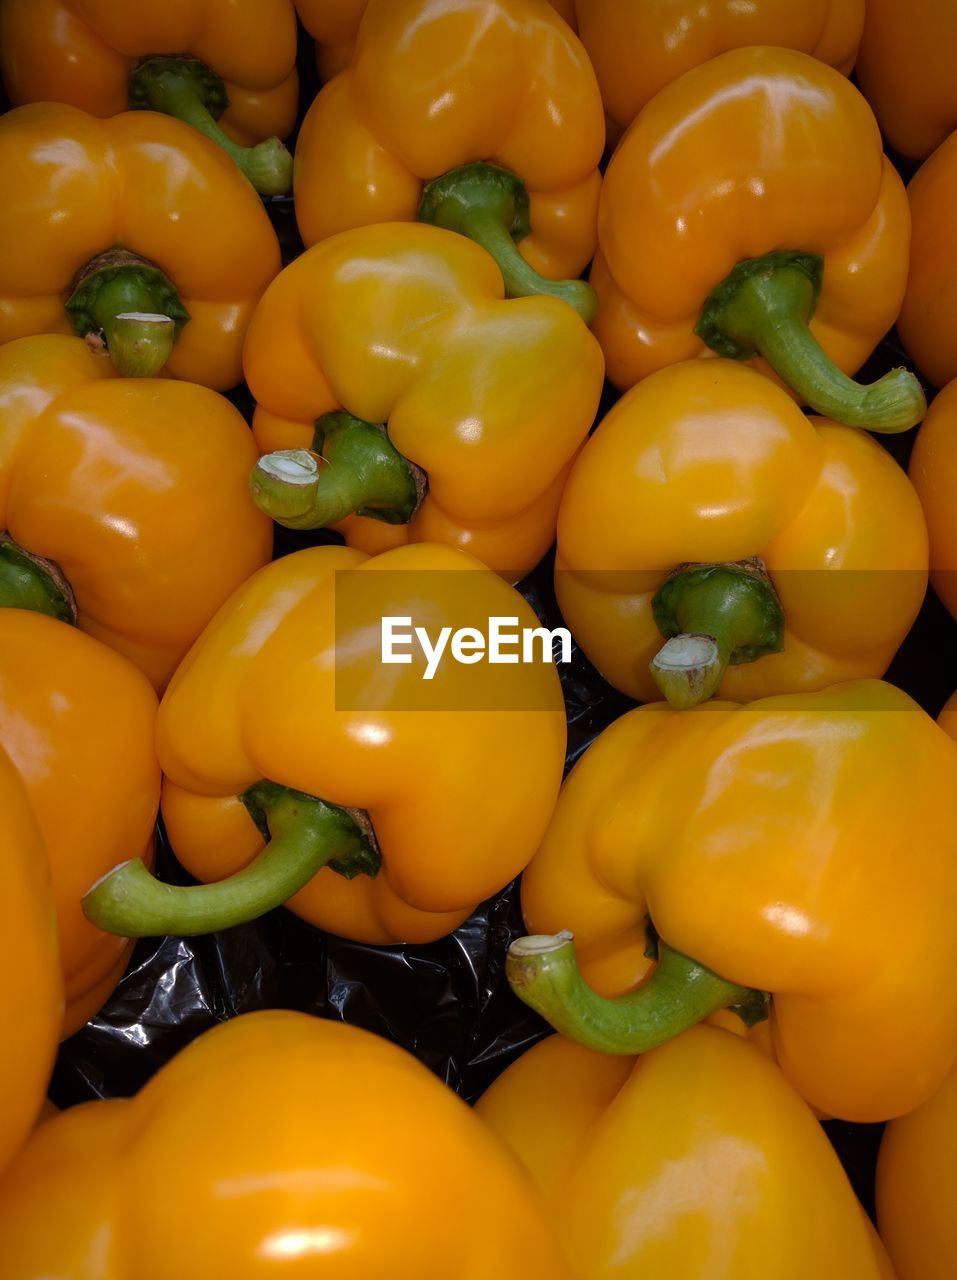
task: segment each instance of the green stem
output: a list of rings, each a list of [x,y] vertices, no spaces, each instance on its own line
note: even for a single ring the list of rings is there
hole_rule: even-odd
[[[779,652],[783,646],[784,614],[762,562],[754,560],[733,563],[685,566],[663,583],[651,603],[655,620],[666,642],[650,664],[651,675],[670,704],[680,710],[687,709],[711,697],[717,689],[727,666],[750,662],[768,653]]]
[[[72,625],[76,624],[77,610],[74,595],[59,566],[52,561],[33,555],[22,548],[4,531],[0,536],[0,607],[22,609],[42,613]]]
[[[507,297],[543,295],[556,297],[568,303],[588,325],[598,309],[595,292],[588,283],[578,280],[553,281],[541,276],[525,261],[515,244],[530,233],[529,201],[524,182],[514,173],[483,162],[475,162],[450,171],[426,185],[417,215],[418,220],[462,234],[475,241],[495,259],[503,276]]]
[[[349,879],[358,874],[376,875],[380,860],[372,833],[352,812],[270,782],[262,782],[240,797],[270,841],[248,866],[224,880],[211,884],[188,887],[166,885],[157,880],[139,859],[122,863],[95,884],[82,899],[83,912],[93,924],[108,932],[127,937],[164,936],[193,936],[217,931],[253,920],[288,901],[326,864]]]
[[[263,195],[283,195],[291,188],[293,163],[291,154],[278,138],[271,137],[250,148],[240,147],[215,123],[230,104],[223,81],[200,60],[188,57],[156,56],[142,61],[131,74],[129,89],[129,104],[132,109],[147,109],[170,115],[190,125],[219,146],[230,156],[256,190]]]
[[[392,524],[408,523],[425,494],[424,473],[394,448],[383,425],[366,422],[342,410],[321,416],[316,423],[313,450],[282,450],[260,457],[251,475],[252,498],[263,512],[288,528],[311,529],[329,526],[354,513]]]
[[[916,376],[902,367],[893,370],[871,385],[861,385],[845,375],[822,349],[808,328],[820,292],[824,262],[820,255],[783,251],[740,262],[708,298],[695,331],[718,354],[743,361],[760,354],[790,388],[815,410],[841,423],[884,433],[895,433],[909,429],[921,421],[926,411],[926,399]]]
[[[571,933],[563,932],[556,935],[534,935],[517,939],[507,951],[506,974],[513,991],[526,1004],[545,1018],[557,1032],[587,1047],[603,1053],[630,1055],[650,1051],[723,1008],[733,1008],[749,1026],[767,1016],[767,995],[730,982],[658,940],[658,963],[650,979],[635,991],[615,998],[599,997],[581,977]]]
[[[79,275],[72,294],[65,306],[75,330],[82,338],[103,334],[111,359],[122,377],[152,377],[162,370],[183,327],[190,318],[175,287],[167,277],[145,259],[117,246],[92,259]]]

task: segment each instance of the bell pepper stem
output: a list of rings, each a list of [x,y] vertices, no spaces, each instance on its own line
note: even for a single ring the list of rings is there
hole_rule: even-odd
[[[286,193],[291,188],[293,163],[291,154],[277,137],[271,137],[250,148],[239,146],[215,123],[230,104],[223,81],[197,58],[158,56],[143,60],[130,75],[129,102],[132,109],[147,109],[170,115],[192,126],[226,152],[260,195],[277,195]]]
[[[565,930],[555,935],[532,935],[514,940],[506,957],[506,975],[514,993],[561,1034],[589,1048],[604,1053],[630,1055],[647,1052],[663,1044],[719,1010],[734,1007],[748,1025],[767,1015],[766,995],[728,981],[658,940],[658,963],[650,979],[633,992],[614,998],[599,997],[585,982],[580,972],[572,936]]]
[[[376,875],[380,859],[372,839],[349,812],[293,790],[265,782],[243,797],[250,809],[254,803],[266,817],[269,842],[250,864],[227,879],[211,884],[186,887],[163,884],[150,873],[141,860],[130,860],[116,867],[94,885],[81,901],[85,916],[105,932],[127,937],[192,936],[213,932],[248,922],[285,903],[326,864],[350,878],[357,874]]]
[[[317,420],[312,450],[282,450],[262,456],[253,469],[250,482],[253,499],[264,513],[288,528],[311,529],[332,525],[354,513],[392,524],[407,523],[425,495],[425,474],[395,449],[382,425],[365,422],[342,410],[324,415]]]
[[[72,295],[65,305],[75,331],[90,342],[103,335],[110,357],[122,377],[153,377],[162,370],[183,327],[190,318],[175,287],[165,275],[144,258],[116,246],[91,260],[78,276]]]
[[[744,360],[761,355],[788,386],[813,409],[841,423],[883,433],[896,433],[914,427],[926,413],[926,397],[915,375],[902,367],[891,371],[871,385],[863,385],[846,376],[826,354],[808,328],[821,287],[824,265],[822,256],[782,251],[739,263],[709,297],[695,331],[719,355]]]
[[[25,551],[4,531],[0,536],[0,607],[16,608],[42,613],[72,625],[76,623],[77,609],[73,592],[58,565],[54,562]]]
[[[426,185],[417,215],[419,220],[465,235],[486,250],[495,260],[502,274],[507,297],[543,295],[556,297],[568,303],[588,325],[597,309],[597,298],[591,286],[582,280],[553,281],[542,276],[527,263],[515,244],[530,233],[529,201],[525,184],[518,176],[504,169],[482,162],[476,162],[450,171]]]
[[[778,652],[783,648],[784,614],[763,563],[754,559],[742,562],[681,566],[659,589],[651,603],[656,622],[666,642],[650,663],[650,673],[669,704],[682,711],[696,705],[715,694],[727,666],[753,661],[767,653]]]

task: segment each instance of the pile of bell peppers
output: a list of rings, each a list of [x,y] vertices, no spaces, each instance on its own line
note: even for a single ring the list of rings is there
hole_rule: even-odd
[[[0,1270],[5,1280],[203,1280],[212,1274],[632,1280],[951,1280],[957,1269],[957,988],[957,629],[957,248],[949,228],[957,190],[957,12],[943,0],[716,0],[170,0],[159,8],[106,0],[0,0],[0,646],[0,869],[12,930],[0,1002],[8,1044],[0,1074]],[[477,1061],[510,1059],[471,1110],[427,1070],[428,1054],[386,1017],[358,1026],[264,1005],[257,988],[151,1054],[153,1000],[134,940],[217,936],[278,912],[276,932],[252,934],[256,965],[284,966],[284,930],[393,952],[424,973],[436,944],[476,931],[487,904],[490,963],[476,983],[512,1011],[493,1055],[467,998],[442,1011]],[[64,1089],[57,1045],[108,1013],[117,985],[135,1005],[130,1088]],[[884,1125],[879,1157],[851,1170],[827,1140],[827,1123]]]

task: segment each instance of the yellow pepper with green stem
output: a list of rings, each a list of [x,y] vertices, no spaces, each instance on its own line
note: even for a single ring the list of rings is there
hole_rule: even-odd
[[[638,708],[607,728],[576,765],[563,790],[545,840],[522,877],[522,906],[532,937],[513,943],[508,961],[511,986],[562,1033],[603,1052],[628,1054],[652,1049],[720,1008],[738,1007],[749,1020],[764,1013],[769,998],[773,1049],[786,1076],[806,1100],[825,1114],[862,1122],[885,1120],[918,1107],[934,1092],[957,1059],[957,988],[946,979],[957,963],[957,746],[905,693],[879,681],[854,681],[817,693],[766,698],[743,706],[715,701],[681,713],[661,704]]]

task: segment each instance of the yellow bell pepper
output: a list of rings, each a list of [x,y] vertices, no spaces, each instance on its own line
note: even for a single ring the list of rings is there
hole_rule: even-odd
[[[423,649],[404,649],[405,665],[383,662],[383,618],[411,618],[438,642],[440,629],[488,628],[491,617],[515,618],[522,627],[537,627],[537,618],[519,594],[472,558],[448,547],[420,543],[370,558],[351,548],[322,546],[284,557],[258,572],[223,606],[175,674],[161,705],[157,726],[158,755],[165,776],[162,810],[174,852],[204,886],[176,889],[156,884],[138,862],[127,863],[88,893],[84,909],[97,925],[124,935],[191,934],[227,927],[287,902],[298,915],[331,932],[373,944],[434,941],[460,924],[482,900],[504,887],[528,862],[551,816],[561,779],[566,735],[563,699],[552,657],[512,666],[444,660],[428,678]]]
[[[612,409],[578,456],[565,489],[559,512],[555,586],[561,610],[583,650],[612,684],[643,702],[666,696],[675,706],[689,706],[714,693],[739,700],[824,687],[841,680],[883,674],[918,613],[927,586],[927,531],[918,498],[902,469],[865,432],[803,415],[789,397],[765,377],[732,361],[690,361],[658,372],[631,390]]]
[[[957,127],[957,87],[952,73],[957,51],[957,10],[949,0],[866,0],[866,14],[856,75],[891,146],[907,158],[923,160]]]
[[[898,316],[907,278],[910,220],[903,184],[882,150],[880,132],[866,101],[844,76],[822,62],[794,50],[759,46],[726,52],[687,72],[650,100],[614,154],[605,174],[599,210],[599,251],[589,277],[599,297],[594,329],[605,351],[609,378],[623,390],[662,366],[714,352],[773,370],[795,394],[817,411],[846,424],[896,432],[919,423],[926,406],[917,378],[901,368],[867,387],[846,377],[861,365]]]
[[[778,1063],[803,1097],[825,1114],[868,1123],[904,1114],[931,1097],[957,1058],[957,988],[944,978],[957,965],[957,745],[904,693],[879,681],[856,681],[820,693],[774,697],[743,706],[714,702],[680,713],[658,703],[629,712],[601,735],[575,767],[563,790],[544,842],[522,877],[522,906],[532,937],[512,944],[508,978],[520,996],[563,1033],[597,1050],[626,1054],[653,1048],[719,1008],[737,1006],[750,1019],[760,1015],[770,994],[771,1033]],[[650,943],[657,945],[658,965],[648,977]]]
[[[291,0],[166,0],[160,5],[131,5],[125,0],[0,0],[0,72],[13,105],[42,101],[64,102],[100,117],[113,116],[133,107],[168,113],[198,129],[230,155],[256,189],[265,194],[280,194],[291,186],[292,158],[279,139],[290,132],[295,122],[298,98],[295,9]]]
[[[139,856],[152,866],[155,824],[160,800],[160,774],[154,746],[157,698],[144,675],[118,654],[72,627],[27,609],[0,608],[0,747],[14,765],[25,788],[44,841],[53,887],[65,1001],[61,1035],[71,1036],[101,1008],[122,976],[132,949],[129,943],[96,929],[82,914],[81,897],[89,885],[127,855]]]
[[[724,52],[744,46],[767,45],[800,50],[848,74],[853,67],[864,21],[864,0],[753,0],[743,5],[737,0],[722,0],[704,5],[697,0],[573,0],[574,24],[594,66],[607,114],[615,127],[616,140],[655,94],[687,71]]]
[[[577,277],[594,254],[604,123],[600,94],[588,56],[572,32],[542,0],[495,0],[463,6],[460,0],[369,0],[351,66],[323,88],[307,114],[297,140],[294,179],[297,221],[307,246],[346,229],[375,223],[421,219],[473,237],[497,258],[510,296],[535,292],[555,293],[573,304],[587,321],[594,312],[594,296],[587,283],[562,277]]]
[[[677,1280],[808,1280],[894,1280],[881,1244],[858,1204],[833,1149],[812,1114],[765,1056],[725,1031],[702,1026],[637,1059],[599,1055],[556,1035],[535,1046],[502,1074],[479,1101],[475,1109],[512,1150],[543,1192],[552,1222],[579,1280],[645,1280],[652,1275]]]
[[[942,388],[957,377],[957,360],[953,348],[952,334],[957,320],[957,249],[952,238],[950,214],[957,196],[957,132],[953,132],[928,158],[911,180],[907,192],[912,221],[912,231],[909,272],[898,321],[898,335],[918,367],[934,386]]]
[[[229,402],[204,387],[163,379],[117,379],[108,360],[95,354],[76,337],[53,335],[26,338],[0,346],[0,530],[0,607],[34,608],[78,625],[140,667],[159,691],[223,600],[271,556],[272,528],[248,498],[248,474],[257,454],[245,421]]]
[[[358,228],[314,247],[285,269],[267,291],[249,329],[244,358],[247,381],[257,401],[253,430],[264,453],[253,477],[253,494],[265,513],[296,529],[330,525],[343,533],[348,543],[372,553],[407,542],[436,541],[464,548],[513,581],[536,565],[553,540],[558,504],[569,466],[591,426],[601,393],[603,366],[599,345],[571,309],[552,298],[502,299],[502,278],[491,258],[468,240],[429,226],[393,225]]]
[[[571,1280],[532,1183],[468,1108],[410,1055],[366,1031],[288,1011],[264,1011],[241,1016],[207,1032],[160,1070],[133,1099],[83,1103],[42,1124],[0,1185],[0,1230],[5,1280],[58,1276],[58,1280],[263,1280],[277,1276],[336,1276],[338,1280],[445,1280],[452,1273],[464,1280],[511,1274]]]
[[[909,466],[909,475],[923,506],[929,534],[931,581],[935,591],[952,615],[957,618],[957,463],[957,380],[948,384],[933,401],[915,439]]]
[[[10,968],[0,988],[0,1013],[5,1035],[5,1051],[0,1057],[0,1171],[7,1166],[32,1129],[40,1112],[59,1038],[63,1006],[56,923],[46,849],[22,782],[4,751],[0,747],[0,821],[2,832],[0,884],[6,915],[4,938]]]
[[[261,201],[224,152],[179,121],[150,112],[127,112],[102,121],[75,108],[57,103],[34,103],[0,116],[0,169],[11,197],[0,204],[0,241],[7,247],[0,259],[0,343],[31,334],[76,332],[101,349],[104,343],[119,371],[128,376],[150,376],[164,367],[174,377],[224,390],[240,382],[242,341],[255,304],[280,267],[279,245]]]

